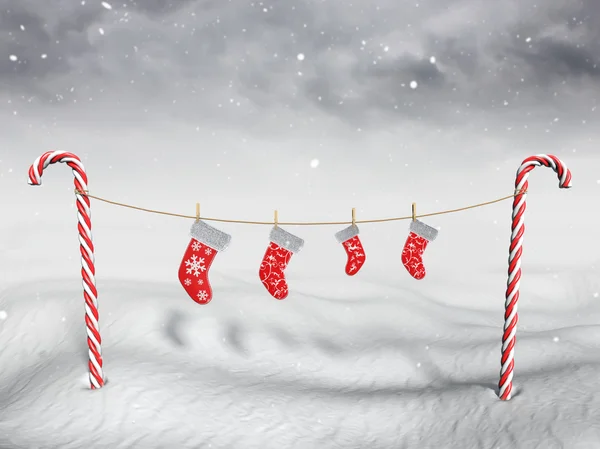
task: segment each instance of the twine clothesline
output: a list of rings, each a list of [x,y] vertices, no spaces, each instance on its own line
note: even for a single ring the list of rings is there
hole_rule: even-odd
[[[199,215],[188,215],[150,209],[114,201],[89,194],[89,191],[84,191],[75,189],[75,193],[84,196],[113,205],[151,213],[190,219],[220,222],[228,223],[263,225],[288,225],[292,226],[315,225],[339,225],[369,223],[378,223],[413,219],[424,217],[453,213],[493,204],[527,193],[527,190],[521,190],[517,189],[514,194],[493,200],[463,207],[424,214],[418,214],[414,213],[414,202],[413,205],[413,214],[408,216],[386,218],[365,220],[355,220],[353,215],[353,221],[334,221],[312,222],[281,222],[277,220],[277,211],[275,211],[275,221],[255,221],[231,219],[225,219],[210,217],[203,217]]]

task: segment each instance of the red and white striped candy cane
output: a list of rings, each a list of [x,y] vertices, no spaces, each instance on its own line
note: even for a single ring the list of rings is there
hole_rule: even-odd
[[[104,377],[102,367],[103,363],[102,359],[101,340],[98,321],[99,317],[98,309],[97,294],[95,283],[94,246],[91,231],[90,202],[88,197],[76,192],[87,192],[87,177],[84,166],[77,155],[64,151],[49,151],[36,159],[29,169],[29,184],[34,186],[41,185],[41,177],[44,169],[53,163],[62,162],[72,168],[76,193],[78,216],[78,227],[82,268],[81,272],[82,276],[83,292],[85,303],[85,321],[87,329],[87,339],[89,351],[89,377],[91,389],[98,389],[104,386]]]
[[[499,398],[506,401],[511,399],[514,362],[514,351],[518,318],[517,309],[517,304],[519,297],[519,287],[521,276],[521,262],[523,237],[525,229],[524,224],[524,214],[526,207],[526,193],[521,193],[514,196],[512,218],[512,230],[509,254],[509,264],[504,317],[505,321],[502,339],[502,347],[501,368],[499,386]],[[528,180],[529,172],[538,166],[550,167],[557,173],[560,188],[571,188],[571,173],[563,162],[555,156],[551,155],[540,154],[525,159],[517,171],[515,185],[515,192],[526,192],[528,188]]]

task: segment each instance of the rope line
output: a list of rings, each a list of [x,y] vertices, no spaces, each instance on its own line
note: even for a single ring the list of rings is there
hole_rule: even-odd
[[[413,215],[398,217],[364,220],[344,221],[306,222],[295,222],[255,221],[226,219],[179,214],[140,207],[110,200],[89,194],[89,191],[82,191],[75,188],[75,193],[90,198],[113,205],[151,213],[183,218],[194,219],[201,219],[207,221],[211,221],[227,223],[249,224],[258,225],[288,225],[292,226],[325,225],[337,225],[367,223],[378,223],[413,219]],[[489,205],[510,199],[522,194],[526,194],[527,190],[516,190],[514,194],[493,200],[459,208],[441,211],[425,214],[415,215],[414,218],[418,218],[453,213]]]

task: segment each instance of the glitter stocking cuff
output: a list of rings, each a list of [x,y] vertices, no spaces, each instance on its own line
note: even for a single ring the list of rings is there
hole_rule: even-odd
[[[338,242],[338,243],[342,243],[349,239],[358,235],[359,234],[359,230],[358,226],[354,225],[350,225],[349,227],[343,229],[335,234],[335,237]]]
[[[270,235],[270,241],[285,249],[294,253],[299,252],[303,246],[304,240],[284,230],[280,226],[276,226],[271,229]]]
[[[224,251],[228,246],[231,240],[231,236],[209,225],[200,219],[199,221],[194,222],[191,228],[190,236],[195,239],[219,252]]]
[[[414,220],[416,221],[411,221],[410,226],[410,231],[424,238],[429,241],[434,241],[438,234],[438,230],[418,220]]]

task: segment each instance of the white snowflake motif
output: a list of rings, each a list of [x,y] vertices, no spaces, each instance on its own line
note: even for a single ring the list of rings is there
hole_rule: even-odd
[[[199,251],[201,248],[201,244],[199,242],[195,241],[192,245],[192,250],[195,251]]]
[[[188,279],[185,279],[184,283],[186,286],[190,286],[192,282],[191,279],[187,278]]]
[[[191,258],[185,261],[186,267],[187,265],[186,272],[188,274],[192,274],[197,277],[201,274],[199,273],[206,271],[206,267],[204,265],[204,258],[199,258],[195,255],[192,255]]]
[[[205,255],[211,255],[212,253],[212,249],[210,248],[206,248],[205,251]]]
[[[202,285],[204,284],[204,280],[202,279],[198,279],[197,283],[198,285]]]
[[[197,295],[198,299],[201,301],[205,301],[208,297],[208,293],[204,290],[200,290]]]

